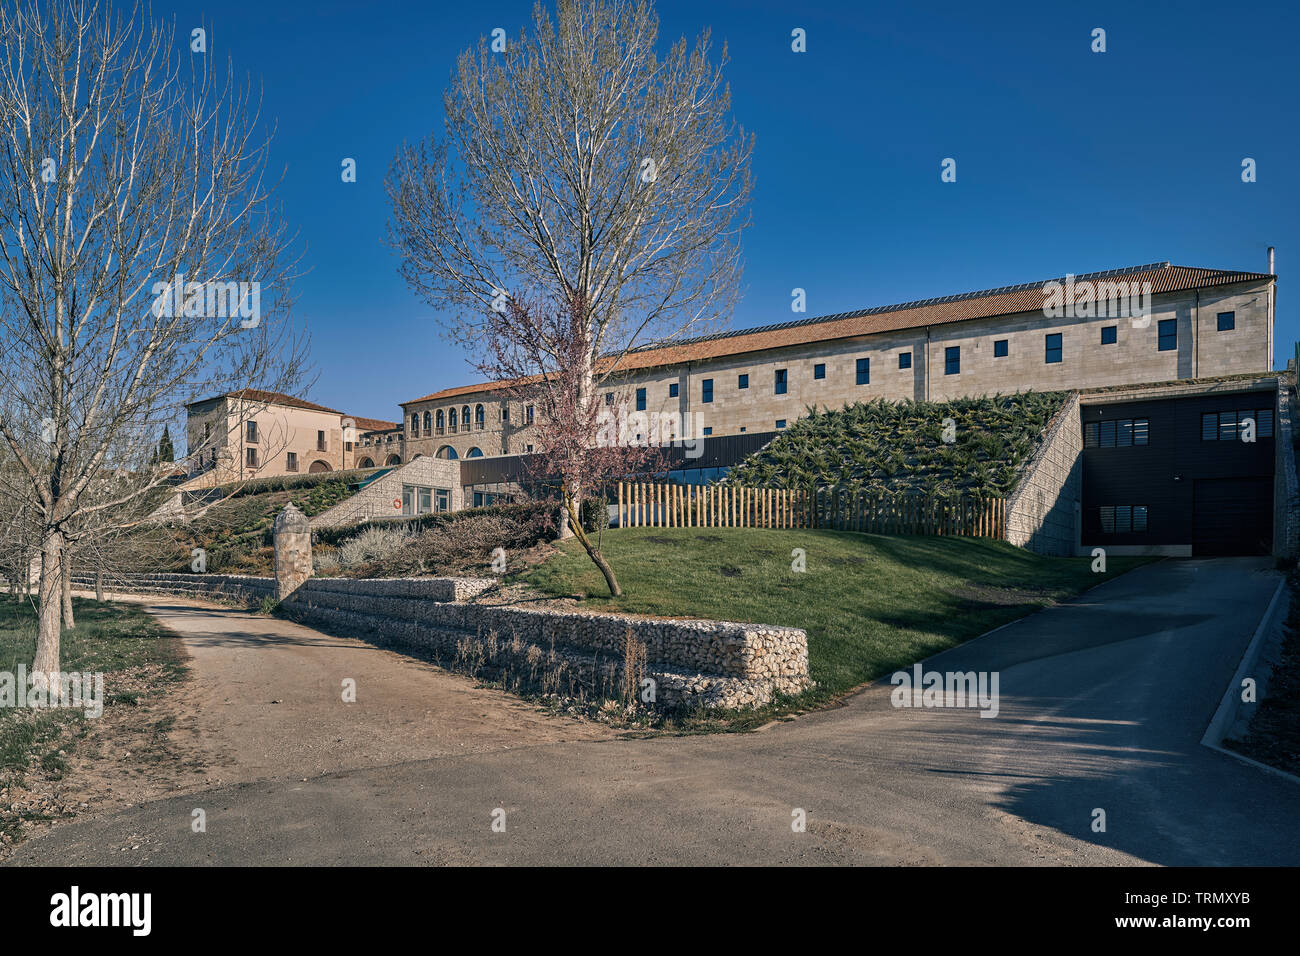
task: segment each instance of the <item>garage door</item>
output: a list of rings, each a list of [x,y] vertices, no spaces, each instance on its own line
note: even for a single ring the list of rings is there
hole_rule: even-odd
[[[1197,555],[1257,555],[1270,553],[1272,548],[1273,482],[1271,478],[1240,478],[1236,479],[1198,479],[1194,487],[1194,526],[1193,553]]]

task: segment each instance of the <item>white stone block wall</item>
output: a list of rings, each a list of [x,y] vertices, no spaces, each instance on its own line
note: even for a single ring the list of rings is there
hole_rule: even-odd
[[[1079,395],[1074,391],[1046,427],[1044,438],[1022,472],[1021,479],[1006,502],[1006,540],[1034,552],[1047,555],[1068,556],[1075,554],[1079,543],[1079,512],[1082,488],[1081,464],[1082,438],[1079,411]]]
[[[396,466],[392,471],[368,485],[355,495],[311,519],[312,528],[332,527],[356,523],[361,521],[402,517],[400,506],[403,484],[450,490],[450,507],[452,511],[461,510],[464,506],[459,460],[419,457],[404,465]]]

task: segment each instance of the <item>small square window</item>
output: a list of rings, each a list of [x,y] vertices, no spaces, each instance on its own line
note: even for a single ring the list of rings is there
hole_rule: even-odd
[[[741,433],[745,433],[748,429],[744,426],[742,426],[738,429]]]
[[[1107,326],[1101,328],[1101,338],[1100,340],[1102,345],[1117,343],[1117,326]]]
[[[711,436],[713,432],[712,426],[705,426],[703,429],[704,436]]]
[[[784,419],[777,419],[776,422],[776,429],[785,429],[787,425],[787,421]]]
[[[1177,337],[1177,319],[1165,319],[1158,322],[1158,351],[1165,351],[1176,350],[1178,346]]]
[[[1006,357],[1008,354],[1009,345],[1008,340],[1005,339],[1001,340],[995,340],[994,345],[994,357]]]
[[[1062,362],[1062,333],[1053,333],[1045,335],[1045,364],[1058,364]]]
[[[960,346],[953,346],[945,348],[945,375],[952,375],[960,373]]]
[[[787,373],[787,369],[775,369],[774,386],[774,390],[775,394],[786,394],[788,381]]]
[[[856,360],[856,384],[861,385],[865,385],[870,384],[870,358],[860,358]]]
[[[910,369],[912,366],[912,352],[904,352],[899,354],[898,361],[898,366],[900,370],[905,369]]]
[[[747,389],[749,386],[749,378],[748,374],[740,374],[738,377],[738,389]]]
[[[679,393],[679,387],[678,383],[669,383],[669,397],[672,398],[678,397]]]
[[[1217,314],[1217,331],[1227,331],[1235,329],[1235,312],[1231,311]]]
[[[814,367],[814,379],[820,380],[825,378],[825,373],[826,367],[824,363],[817,363]]]

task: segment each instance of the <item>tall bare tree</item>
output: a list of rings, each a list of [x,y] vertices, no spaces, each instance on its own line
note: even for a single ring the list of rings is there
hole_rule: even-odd
[[[33,672],[47,674],[59,671],[60,613],[65,548],[140,519],[155,488],[172,479],[176,467],[152,461],[163,424],[178,422],[185,401],[243,386],[288,389],[298,376],[303,344],[289,325],[290,245],[265,176],[269,138],[260,132],[259,106],[249,89],[235,83],[233,65],[214,66],[204,32],[179,35],[138,6],[123,14],[91,0],[19,0],[0,9],[0,449],[0,493],[18,496],[34,519],[41,555],[38,640]]]
[[[407,281],[430,305],[449,310],[451,338],[482,353],[501,328],[489,316],[506,314],[510,296],[537,293],[580,306],[588,333],[572,379],[576,411],[585,416],[603,380],[616,375],[629,349],[704,331],[728,317],[737,297],[741,271],[740,232],[747,223],[752,140],[731,118],[729,90],[722,77],[726,47],[715,64],[707,31],[690,48],[683,37],[660,57],[657,20],[649,5],[628,0],[558,0],[554,17],[539,3],[531,30],[508,42],[500,35],[461,56],[444,97],[445,135],[399,149],[386,182],[393,207],[390,231]]]

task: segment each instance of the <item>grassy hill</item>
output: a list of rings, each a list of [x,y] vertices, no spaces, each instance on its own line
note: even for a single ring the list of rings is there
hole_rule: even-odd
[[[806,488],[815,485],[841,485],[879,495],[918,493],[935,496],[971,493],[1001,496],[1012,490],[1020,471],[1039,443],[1043,429],[1065,402],[1067,392],[1029,392],[940,402],[890,402],[880,399],[829,411],[814,411],[798,420],[763,449],[732,468],[727,481],[750,486]],[[945,419],[952,419],[951,442],[944,442]]]
[[[358,483],[373,474],[375,470],[355,470],[278,478],[261,479],[190,494],[185,510],[200,509],[198,516],[187,523],[177,522],[165,528],[153,527],[142,529],[141,533],[154,542],[159,550],[153,557],[149,570],[184,571],[190,568],[192,548],[202,548],[208,552],[207,570],[212,573],[271,574],[273,550],[272,526],[275,516],[291,501],[310,518],[355,494]]]

